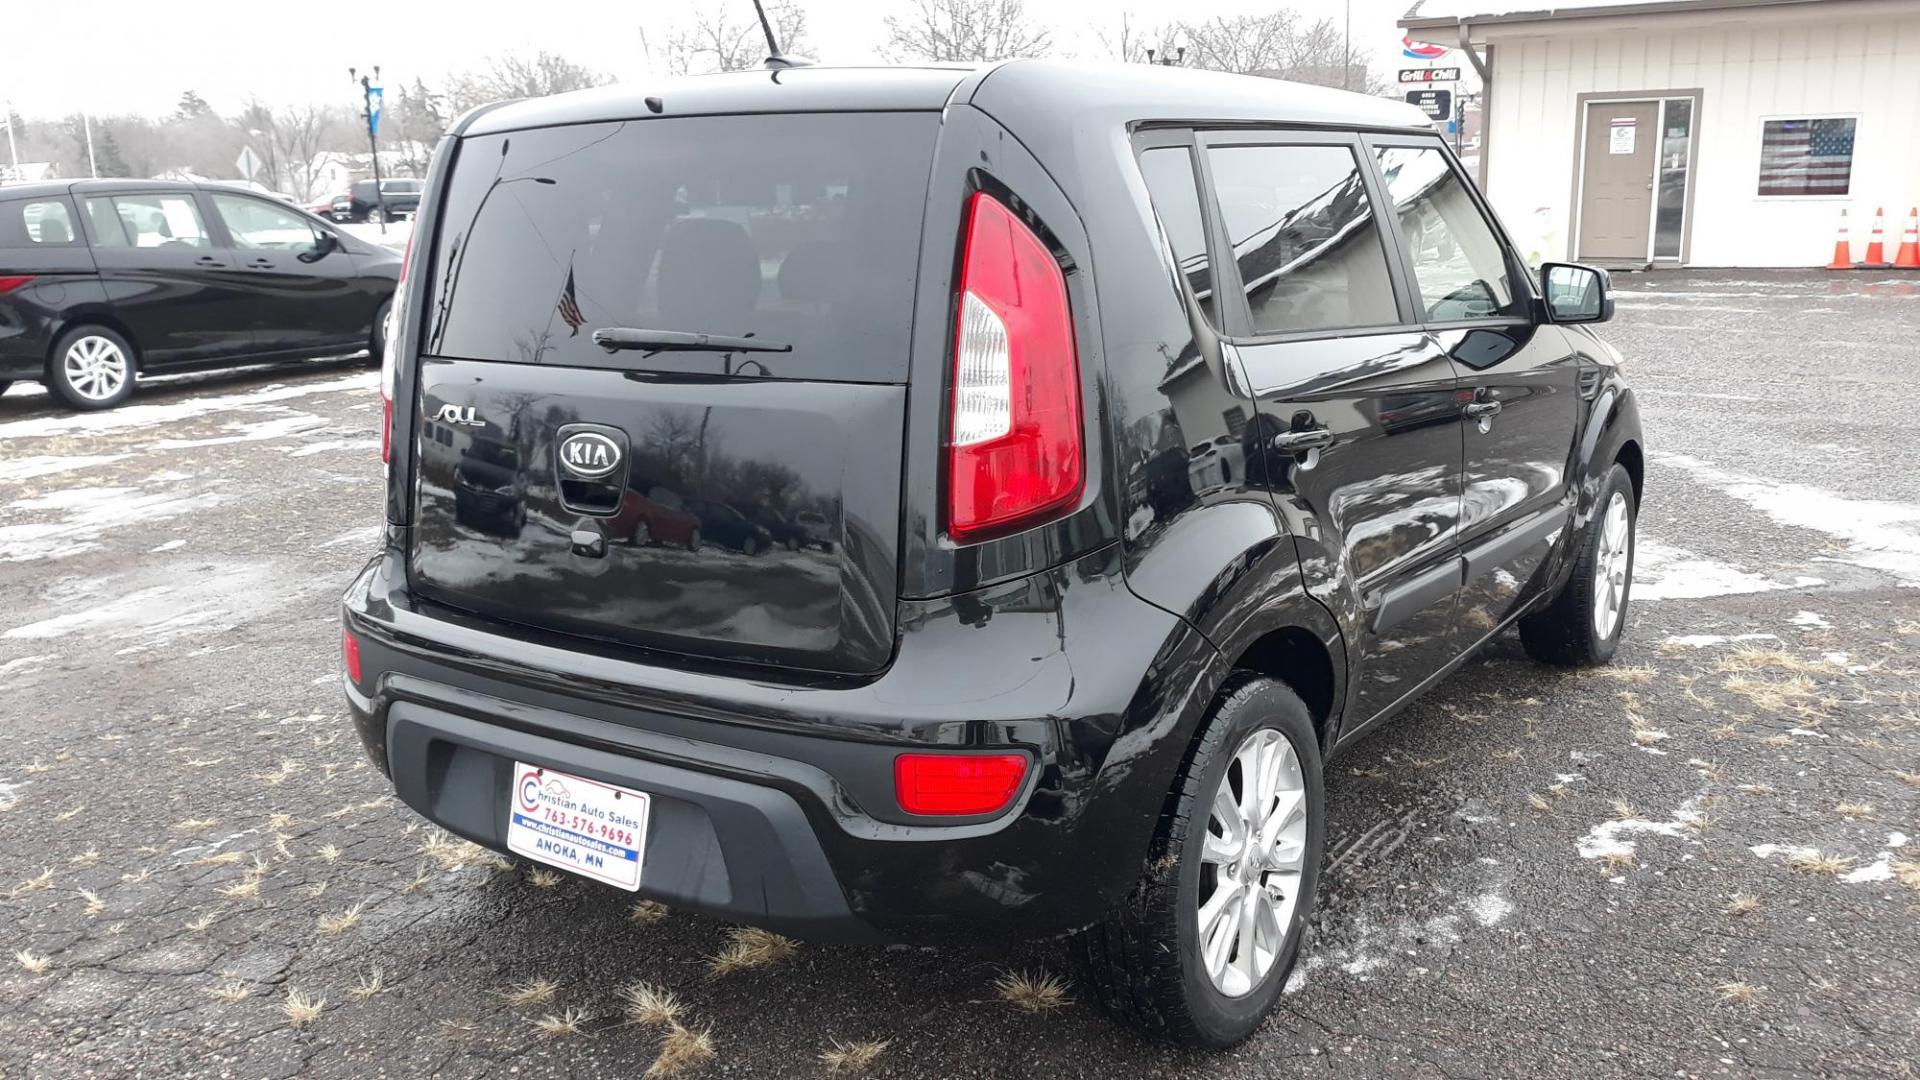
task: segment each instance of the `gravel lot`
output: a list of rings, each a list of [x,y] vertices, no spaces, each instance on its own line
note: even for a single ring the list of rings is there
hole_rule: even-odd
[[[1194,1056],[1138,1041],[1078,999],[1063,949],[1044,943],[998,953],[802,946],[761,966],[713,973],[731,928],[703,917],[629,909],[624,893],[502,869],[416,821],[365,762],[337,704],[335,600],[377,535],[377,376],[358,360],[148,384],[128,408],[85,418],[62,413],[31,387],[0,397],[0,1077],[640,1075],[664,1045],[659,1024],[629,1021],[620,990],[641,980],[672,991],[689,1031],[710,1029],[715,1056],[689,1075],[820,1076],[833,1042],[885,1041],[867,1072],[888,1076],[1913,1077],[1920,1061],[1920,704],[1920,446],[1911,405],[1920,359],[1920,278],[1697,271],[1627,279],[1610,338],[1630,357],[1652,449],[1632,623],[1614,669],[1572,676],[1532,665],[1509,639],[1334,765],[1326,885],[1313,937],[1278,1018],[1235,1053]],[[1002,1001],[994,984],[1008,967],[1066,979],[1066,1003],[1032,1014]]]

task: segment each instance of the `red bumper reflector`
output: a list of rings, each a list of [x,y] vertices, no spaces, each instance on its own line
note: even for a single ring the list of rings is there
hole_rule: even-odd
[[[1021,754],[901,754],[895,760],[896,799],[903,810],[918,815],[964,816],[992,813],[1005,808],[1017,794],[1027,769],[1028,758]]]
[[[342,635],[342,652],[345,671],[352,684],[359,685],[361,681],[360,651],[358,642],[351,632],[343,628]]]

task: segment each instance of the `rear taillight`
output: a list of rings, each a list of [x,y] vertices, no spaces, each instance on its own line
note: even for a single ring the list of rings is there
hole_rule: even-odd
[[[948,467],[948,533],[960,541],[1032,526],[1071,506],[1082,492],[1084,468],[1078,367],[1064,272],[1043,242],[1003,204],[982,191],[971,196],[957,307]]]
[[[915,815],[969,816],[996,812],[1006,807],[1018,792],[1027,769],[1027,756],[1020,754],[901,754],[895,760],[896,799],[903,810]]]
[[[0,294],[5,294],[13,291],[29,283],[34,279],[33,275],[0,275]]]
[[[344,669],[350,681],[356,685],[361,683],[361,671],[359,643],[351,632],[343,627],[342,634],[342,652]]]
[[[402,329],[404,300],[413,239],[410,233],[404,248],[402,265],[397,279],[393,302],[383,334],[383,353],[381,359],[381,392],[383,400],[382,441],[382,462],[390,462],[393,424],[393,409],[397,376],[397,352]]]

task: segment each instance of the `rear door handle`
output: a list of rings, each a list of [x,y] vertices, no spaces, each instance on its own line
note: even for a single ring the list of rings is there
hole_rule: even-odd
[[[1274,437],[1270,445],[1276,452],[1301,454],[1331,446],[1335,437],[1329,428],[1314,428],[1283,433]]]
[[[1489,417],[1499,413],[1502,408],[1502,403],[1498,401],[1476,401],[1465,406],[1463,411],[1465,416],[1470,419]]]
[[[270,260],[263,257],[257,257],[246,264],[251,268],[268,269],[272,269],[275,264]]]
[[[227,264],[218,258],[208,255],[199,256],[195,261],[196,265],[204,267],[223,267]]]

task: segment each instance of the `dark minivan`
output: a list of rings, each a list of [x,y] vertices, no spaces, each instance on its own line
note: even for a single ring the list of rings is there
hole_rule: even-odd
[[[875,940],[1074,935],[1099,997],[1118,1014],[1167,1038],[1221,1047],[1246,1037],[1268,1014],[1298,953],[1322,864],[1324,764],[1513,625],[1532,656],[1560,665],[1606,662],[1623,627],[1644,458],[1637,410],[1614,353],[1589,328],[1613,313],[1603,272],[1559,263],[1531,273],[1441,138],[1407,105],[1283,82],[1157,67],[1022,61],[981,68],[784,69],[505,104],[469,113],[436,150],[385,374],[391,410],[385,544],[344,597],[345,688],[360,738],[408,806],[462,837],[666,903],[809,937]],[[764,509],[821,537],[747,558],[718,544],[634,543],[630,508],[642,483],[648,500]],[[502,531],[462,523],[463,460],[504,438],[515,446],[524,519]]]
[[[402,262],[394,253],[343,235],[304,211],[239,188],[150,180],[84,180],[0,187],[0,392],[15,380],[38,380],[72,408],[97,409],[118,405],[132,393],[137,375],[383,350],[383,328]]]

